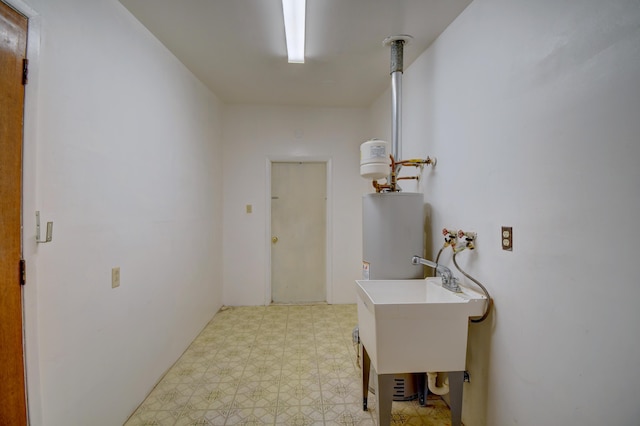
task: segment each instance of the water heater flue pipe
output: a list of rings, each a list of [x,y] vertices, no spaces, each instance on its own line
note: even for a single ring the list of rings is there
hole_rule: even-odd
[[[397,160],[402,158],[401,146],[402,104],[402,85],[403,63],[403,49],[405,41],[402,39],[396,39],[390,41],[391,55],[391,66],[390,73],[391,77],[392,115],[392,133],[391,137],[392,147],[392,155]]]
[[[401,123],[402,91],[403,57],[403,48],[412,40],[411,36],[403,34],[403,35],[388,36],[382,43],[386,46],[390,46],[391,52],[391,65],[390,69],[391,79],[391,91],[392,103],[391,107],[392,117],[392,128],[391,141],[393,158],[397,161],[402,160],[401,143]],[[392,174],[396,173],[400,170],[392,170]],[[389,182],[394,179],[390,175]]]

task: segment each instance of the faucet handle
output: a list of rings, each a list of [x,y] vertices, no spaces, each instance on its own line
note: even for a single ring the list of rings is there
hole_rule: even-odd
[[[452,276],[445,282],[444,277],[442,282],[443,286],[451,291],[456,292],[462,292],[462,291],[458,283],[459,278]]]

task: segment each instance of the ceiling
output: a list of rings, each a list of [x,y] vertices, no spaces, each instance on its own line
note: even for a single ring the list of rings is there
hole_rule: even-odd
[[[207,86],[225,103],[345,107],[369,106],[389,85],[390,50],[381,43],[387,36],[401,34],[413,35],[413,40],[404,50],[404,66],[409,66],[467,6],[472,0],[307,0],[305,64],[288,64],[287,58],[281,0],[119,0],[122,4]]]

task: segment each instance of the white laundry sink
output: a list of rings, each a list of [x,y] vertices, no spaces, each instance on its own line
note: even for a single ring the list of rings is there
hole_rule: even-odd
[[[465,371],[467,338],[469,317],[483,315],[487,297],[462,285],[462,293],[454,293],[442,287],[440,278],[405,280],[357,280],[357,303],[360,339],[367,351],[377,374],[394,374],[433,371]]]

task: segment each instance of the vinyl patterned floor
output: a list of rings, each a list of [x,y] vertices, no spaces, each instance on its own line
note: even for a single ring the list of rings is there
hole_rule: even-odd
[[[206,425],[376,425],[376,403],[374,394],[369,396],[369,412],[362,411],[361,374],[351,336],[357,321],[356,305],[284,305],[229,308],[219,311],[128,420],[126,426],[156,425],[161,426]],[[450,411],[441,399],[429,399],[427,407],[422,407],[416,402],[393,402],[393,425],[450,425]]]

